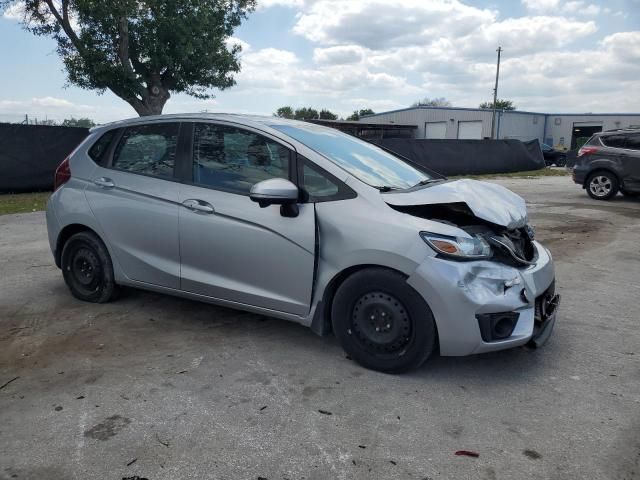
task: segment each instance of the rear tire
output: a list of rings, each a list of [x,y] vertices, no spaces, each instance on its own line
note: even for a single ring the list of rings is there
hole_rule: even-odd
[[[105,245],[97,235],[91,232],[85,231],[76,234],[70,237],[65,244],[62,251],[61,264],[64,279],[73,296],[83,301],[95,303],[105,303],[115,298],[118,292],[118,287],[115,282],[111,259]]]
[[[619,183],[617,177],[612,173],[608,171],[597,171],[589,175],[586,182],[586,189],[589,196],[594,199],[599,200],[609,200],[617,194],[619,190]]]
[[[356,273],[347,278],[335,294],[331,311],[333,331],[347,354],[358,363],[367,368],[388,373],[402,373],[419,367],[432,353],[436,344],[437,334],[432,312],[427,304],[419,294],[406,283],[406,278],[397,272],[381,268],[370,268]]]

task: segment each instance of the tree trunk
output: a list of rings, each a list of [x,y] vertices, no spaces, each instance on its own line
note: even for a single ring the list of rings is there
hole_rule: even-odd
[[[160,115],[166,103],[170,97],[170,91],[163,86],[154,85],[149,88],[147,88],[142,98],[134,97],[125,97],[114,92],[132,106],[139,116]]]

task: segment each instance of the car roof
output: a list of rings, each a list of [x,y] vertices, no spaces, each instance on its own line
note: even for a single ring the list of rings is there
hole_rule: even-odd
[[[283,119],[279,117],[268,116],[222,113],[181,113],[177,114],[168,114],[137,117],[121,120],[100,125],[91,129],[92,132],[102,130],[116,128],[143,123],[152,123],[156,121],[178,120],[222,120],[255,127],[277,125],[302,125],[309,126],[309,123],[296,120]]]
[[[605,136],[614,135],[627,134],[640,133],[640,128],[623,128],[621,129],[608,130],[606,131],[598,132],[593,135],[600,136]]]

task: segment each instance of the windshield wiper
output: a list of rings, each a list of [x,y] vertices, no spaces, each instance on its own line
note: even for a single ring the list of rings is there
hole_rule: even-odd
[[[414,187],[422,186],[443,181],[442,179],[426,179],[419,182],[412,187],[410,188],[416,188]]]
[[[398,188],[385,185],[381,185],[383,186],[372,186],[382,192],[388,192],[394,190],[398,190]]]

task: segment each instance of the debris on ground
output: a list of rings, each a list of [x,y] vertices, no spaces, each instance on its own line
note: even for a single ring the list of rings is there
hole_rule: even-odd
[[[21,377],[17,376],[8,381],[2,385],[0,386],[0,390],[1,390],[6,387],[10,384]]]
[[[168,448],[169,448],[170,444],[168,441],[164,441],[160,438],[158,434],[156,432],[156,438],[158,442]]]
[[[268,406],[264,406],[259,409],[260,411],[264,411],[267,407]]]
[[[330,412],[325,410],[319,409],[318,412],[324,415],[332,415],[332,412]]]
[[[63,410],[63,407],[61,406],[57,406],[53,409],[56,411],[60,411]]]
[[[456,451],[455,454],[457,456],[466,456],[474,458],[478,458],[479,457],[479,453],[473,451],[465,450],[458,450],[460,451]]]
[[[137,458],[135,458],[133,459],[126,464],[127,467],[133,465],[137,460]]]

